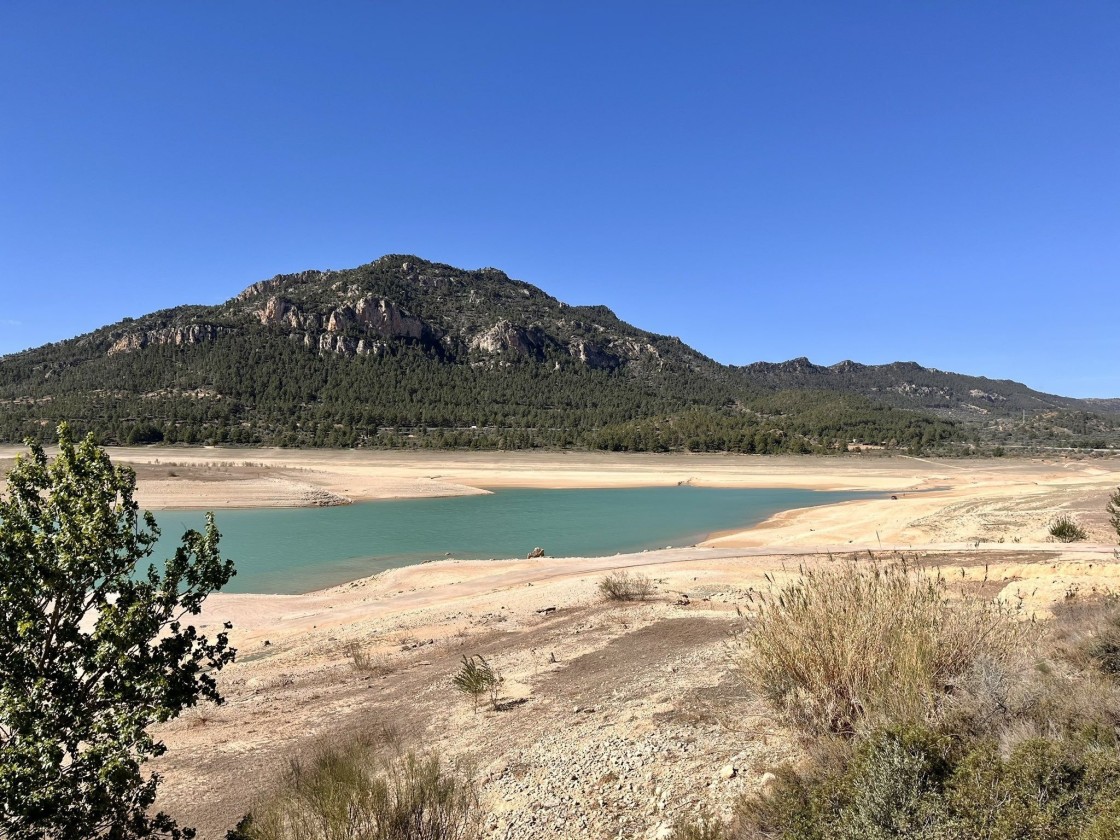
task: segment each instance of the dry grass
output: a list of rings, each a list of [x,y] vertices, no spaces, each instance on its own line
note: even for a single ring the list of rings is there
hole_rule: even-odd
[[[343,747],[329,746],[318,751],[309,761],[292,761],[273,797],[257,808],[238,829],[243,840],[467,840],[476,836],[481,819],[477,791],[470,775],[461,768],[443,768],[438,755],[401,752],[389,737],[362,738]]]
[[[952,598],[941,576],[904,567],[845,561],[837,567],[804,571],[798,580],[755,597],[756,612],[743,637],[746,648],[739,665],[749,684],[790,720],[808,732],[852,734],[888,724],[933,722],[945,709],[955,686],[971,677],[981,663],[999,669],[1016,662],[1034,634],[1033,625],[1021,621],[1015,606],[972,598]]]
[[[598,582],[598,589],[605,599],[616,601],[645,601],[651,596],[655,589],[653,582],[648,576],[638,573],[631,573],[625,570],[621,570],[607,575]]]
[[[372,654],[357,641],[351,641],[344,646],[343,651],[352,668],[357,672],[377,677],[383,677],[391,674],[395,670],[389,659],[385,656]]]

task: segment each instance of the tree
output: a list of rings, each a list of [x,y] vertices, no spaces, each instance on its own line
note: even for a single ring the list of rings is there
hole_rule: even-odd
[[[456,689],[472,697],[476,712],[479,699],[485,694],[489,693],[492,706],[496,709],[498,692],[503,679],[481,655],[468,657],[462,656],[462,669],[453,677],[452,682]]]
[[[164,814],[148,815],[160,777],[143,773],[141,764],[167,749],[146,731],[149,724],[167,721],[201,700],[222,702],[212,673],[235,659],[225,631],[210,640],[182,619],[198,614],[207,595],[221,588],[234,574],[233,563],[218,556],[219,535],[209,514],[204,532],[189,530],[162,572],[136,565],[151,555],[160,532],[150,513],[138,514],[133,470],[115,466],[90,435],[76,447],[65,423],[58,428],[59,454],[48,462],[41,445],[29,442],[30,456],[18,458],[9,475],[7,496],[0,501],[0,839],[33,840],[40,838],[187,838],[195,835]]]

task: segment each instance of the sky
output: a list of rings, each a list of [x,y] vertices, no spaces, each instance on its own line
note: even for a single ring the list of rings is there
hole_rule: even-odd
[[[944,370],[1018,380],[1040,390],[1072,396],[1120,397],[1120,2],[622,2],[374,2],[51,2],[2,0],[0,15],[0,354],[64,339],[128,317],[183,303],[219,304],[256,280],[299,270],[354,267],[388,253],[411,254],[465,268],[496,267],[571,304],[604,304],[638,328],[675,336],[724,364],[807,356],[816,363],[913,361]]]

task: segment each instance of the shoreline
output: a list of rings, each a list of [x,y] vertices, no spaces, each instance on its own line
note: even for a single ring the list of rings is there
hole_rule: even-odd
[[[734,486],[871,491],[877,496],[783,511],[752,527],[710,535],[698,546],[606,556],[499,560],[441,560],[402,567],[298,595],[213,593],[192,622],[203,635],[225,632],[240,654],[218,677],[225,705],[191,712],[154,730],[171,748],[152,767],[165,775],[158,806],[200,828],[200,838],[220,840],[277,772],[326,738],[347,737],[388,721],[452,757],[477,754],[481,737],[498,764],[482,767],[482,794],[500,815],[523,808],[507,764],[545,753],[541,785],[556,779],[557,732],[583,757],[585,746],[607,739],[630,756],[647,739],[678,731],[695,747],[687,777],[698,779],[695,796],[716,796],[755,781],[783,747],[773,738],[737,759],[718,716],[730,710],[734,721],[754,712],[733,692],[726,647],[757,591],[813,567],[854,556],[943,568],[962,586],[1019,604],[1033,617],[1070,597],[1120,591],[1116,541],[1103,506],[1120,482],[1120,459],[985,460],[944,464],[901,457],[806,458],[751,456],[625,456],[559,453],[190,453],[155,450],[112,451],[113,460],[137,467],[139,503],[187,501],[217,510],[239,501],[262,507],[293,506],[322,491],[348,498],[422,498],[446,489],[475,493],[507,487]],[[449,682],[465,655],[484,655],[502,674],[507,710],[476,713],[468,704],[449,702]],[[622,569],[651,578],[656,592],[648,602],[605,603],[598,588],[603,576]],[[1091,535],[1074,546],[1048,542],[1047,523],[1059,512],[1075,516]],[[729,782],[704,783],[731,760],[742,768]]]

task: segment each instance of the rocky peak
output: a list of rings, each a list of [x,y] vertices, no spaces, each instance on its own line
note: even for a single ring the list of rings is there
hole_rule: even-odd
[[[243,302],[264,294],[277,292],[286,286],[296,285],[320,280],[328,273],[318,270],[307,270],[289,275],[278,275],[269,279],[253,283],[236,296],[233,300]]]

